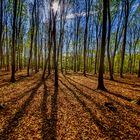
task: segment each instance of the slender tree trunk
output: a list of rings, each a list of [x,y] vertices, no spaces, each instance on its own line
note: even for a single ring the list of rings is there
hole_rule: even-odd
[[[52,22],[51,17],[52,19],[51,15],[51,11],[50,9],[50,13],[49,17],[50,17],[49,21],[49,25],[48,38],[48,75],[52,74],[51,73],[51,57],[52,43],[52,33],[51,35],[52,24],[51,26]],[[50,7],[51,7],[51,6],[50,5]]]
[[[23,66],[23,58],[22,60],[23,54],[23,35],[21,35],[21,41],[22,43],[21,44],[20,57],[19,67],[20,71],[22,70]]]
[[[124,3],[125,1],[125,20],[124,33],[123,43],[122,47],[121,60],[120,74],[120,77],[123,78],[123,68],[124,64],[125,52],[126,41],[127,33],[127,27],[129,12],[129,0],[125,0]]]
[[[24,46],[24,67],[25,69],[27,65],[26,64],[26,46]]]
[[[87,57],[86,59],[87,47],[87,40],[88,26],[88,20],[86,20],[86,24],[84,36],[84,69],[83,73],[85,77],[86,75],[86,61]]]
[[[134,53],[133,56],[134,54],[133,63],[133,72],[135,72],[135,68],[136,56],[136,46],[132,47],[134,48],[133,53]]]
[[[110,4],[109,0],[107,0],[108,2],[108,6],[107,4],[108,10],[108,35],[107,40],[108,38],[107,43],[107,53],[109,68],[110,80],[114,80],[113,75],[111,63],[110,54],[110,41],[111,27],[111,23],[110,10]]]
[[[38,34],[38,32],[36,28],[36,31],[35,31],[35,45],[34,45],[34,63],[35,63],[35,73],[37,73],[38,72],[38,67],[37,67],[37,34]],[[37,28],[37,27],[36,27]]]
[[[96,25],[96,48],[95,61],[95,69],[94,74],[97,74],[97,66],[98,54],[98,25]]]
[[[55,16],[53,11],[53,29],[52,33],[53,41],[53,49],[54,47],[53,52],[53,57],[54,61],[53,59],[54,64],[54,68],[55,74],[54,72],[55,77],[55,81],[54,85],[57,86],[58,86],[58,66],[57,59],[58,61],[57,57],[57,53],[56,42],[56,14]]]
[[[84,58],[84,69],[83,73],[85,77],[86,75],[86,71],[87,67],[86,69],[87,65],[86,66],[87,59],[87,55],[86,57],[87,53],[87,42],[88,30],[88,26],[89,16],[90,12],[89,14],[91,6],[90,4],[91,2],[92,1],[88,0],[89,1],[85,0],[86,6],[86,11],[87,15],[86,16],[86,22],[84,36],[84,50],[83,54]]]
[[[8,40],[9,42],[8,33],[8,29],[7,25],[8,27],[7,23],[8,24],[6,20],[6,61],[7,69],[5,70],[9,71],[9,45]]]
[[[35,28],[36,26],[35,35],[35,39],[34,52],[34,56],[35,54],[34,58],[35,62],[34,60],[35,66],[35,73],[39,72],[38,71],[38,54],[37,56],[38,52],[38,48],[37,50],[38,46],[38,42],[39,30],[38,32],[39,24],[39,17],[38,16],[39,12],[37,11],[39,11],[37,6],[38,2],[37,0],[36,0],[35,13],[35,21],[36,19]]]
[[[130,42],[129,47],[129,53],[128,64],[128,68],[127,69],[129,70],[127,70],[131,75],[132,71],[132,56],[131,52],[132,46],[132,42]],[[132,38],[131,34],[130,37],[130,38]],[[130,40],[133,41],[131,39]]]
[[[107,0],[103,0],[103,18],[102,33],[101,47],[100,62],[99,70],[98,85],[98,89],[102,90],[106,90],[105,86],[104,85],[103,79],[104,67],[104,62],[105,52],[106,38],[106,32],[107,18]]]
[[[15,0],[13,3],[13,16],[14,14],[13,19],[13,25],[12,29],[13,27],[12,38],[12,52],[11,50],[12,56],[11,55],[12,59],[11,66],[12,70],[10,71],[12,71],[11,76],[11,82],[15,82],[15,50],[16,46],[15,48],[16,43],[15,45],[16,40],[15,42],[15,36],[16,22],[17,16],[16,18],[17,12],[17,0]]]
[[[49,44],[48,48],[49,46],[48,51],[48,75],[52,74],[51,73],[51,61],[50,63],[51,59],[51,46],[49,42]]]
[[[46,70],[47,66],[48,61],[49,63],[50,62],[50,54],[50,50],[48,52],[48,58],[46,58],[46,49],[47,49],[45,45],[45,62],[43,71],[42,78],[43,80],[45,77]],[[49,49],[51,48],[51,41],[50,38],[51,40],[50,31],[49,33],[48,46]],[[50,63],[49,64],[48,69],[48,75],[50,75]],[[50,18],[50,20],[51,20],[51,19]]]
[[[35,6],[35,2],[34,0],[34,4],[32,12],[32,20],[31,29],[32,27],[31,34],[31,38],[30,51],[28,63],[27,72],[27,76],[31,75],[29,74],[30,66],[32,55],[33,44],[34,32],[34,25],[35,27],[34,22],[34,14]]]

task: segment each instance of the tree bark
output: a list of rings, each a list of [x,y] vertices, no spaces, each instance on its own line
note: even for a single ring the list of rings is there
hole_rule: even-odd
[[[121,60],[120,74],[120,77],[123,78],[123,68],[124,64],[125,52],[126,41],[127,33],[127,27],[129,12],[129,0],[125,0],[124,3],[125,1],[125,21],[124,32],[123,43],[122,47]]]
[[[107,13],[108,17],[108,35],[107,40],[108,38],[107,43],[107,53],[109,68],[110,80],[114,80],[113,75],[111,63],[110,54],[110,41],[111,27],[111,23],[110,10],[110,4],[109,0],[107,0],[107,2],[108,6],[107,4],[108,13],[107,11],[108,15]]]
[[[34,14],[35,6],[35,2],[34,0],[34,5],[32,11],[32,18],[31,31],[31,38],[30,51],[30,55],[29,53],[30,56],[29,57],[27,71],[27,76],[29,76],[30,75],[29,70],[30,70],[30,66],[32,55],[33,44],[34,32],[34,25],[35,27],[34,22]]]
[[[57,57],[57,53],[56,42],[56,20],[57,12],[56,14],[53,10],[52,14],[53,26],[52,34],[53,44],[53,56],[54,70],[54,77],[55,75],[54,80],[54,85],[57,86],[58,86],[58,64],[57,59],[58,61]]]
[[[14,14],[13,19],[13,25],[12,30],[13,28],[12,37],[12,49],[11,53],[12,53],[11,57],[12,59],[11,66],[12,70],[10,71],[12,71],[11,76],[11,82],[15,82],[15,44],[16,46],[15,35],[16,23],[17,9],[17,0],[15,0],[13,3],[13,16]]]
[[[102,32],[101,47],[100,62],[99,70],[98,83],[98,89],[102,90],[106,90],[105,86],[104,85],[103,77],[104,69],[104,62],[105,52],[106,38],[106,32],[107,18],[107,0],[103,0],[103,17]]]

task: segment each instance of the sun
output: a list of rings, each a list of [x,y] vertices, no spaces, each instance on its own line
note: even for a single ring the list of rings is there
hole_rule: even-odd
[[[59,3],[56,1],[52,3],[52,8],[54,12],[57,12],[59,9]]]

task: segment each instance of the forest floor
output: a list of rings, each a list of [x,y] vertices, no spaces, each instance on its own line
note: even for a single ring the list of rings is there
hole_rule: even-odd
[[[0,103],[3,104],[3,108],[0,111],[0,140],[70,140],[121,140],[119,139],[128,140],[140,140],[140,106],[136,104],[131,103],[131,100],[135,99],[140,97],[140,79],[137,78],[136,75],[125,75],[124,79],[119,78],[119,76],[115,76],[115,81],[110,81],[106,75],[105,80],[105,85],[108,90],[109,91],[105,92],[97,90],[97,76],[89,75],[85,77],[80,74],[69,74],[65,75],[59,74],[59,86],[54,88],[53,79],[53,75],[51,75],[42,81],[40,77],[41,77],[41,73],[35,74],[30,77],[26,77],[25,71],[16,74],[16,82],[13,84],[9,82],[10,78],[10,73],[3,72],[0,76]]]

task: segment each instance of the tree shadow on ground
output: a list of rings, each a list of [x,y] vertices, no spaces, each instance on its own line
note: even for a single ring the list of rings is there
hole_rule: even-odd
[[[26,80],[27,76],[25,75],[20,75],[16,76],[16,81],[14,83],[10,82],[10,79],[3,79],[1,82],[0,80],[1,85],[0,83],[0,88],[5,86],[9,86],[9,85],[18,83],[18,82]]]
[[[108,91],[106,92],[122,99],[129,101],[133,100],[128,97],[124,96],[123,96],[119,94]],[[93,91],[96,91],[98,89],[93,89],[83,84],[81,84],[81,83],[74,80],[68,77],[66,78],[69,79],[69,80],[74,82],[80,85]]]
[[[7,75],[11,74],[9,73],[11,72],[6,72],[8,73],[0,74],[0,77]]]
[[[30,92],[31,90],[34,89],[34,87],[30,89],[30,87],[31,85],[34,85],[38,83],[37,80],[32,83],[28,83],[30,81],[30,79],[28,80],[28,82],[24,85],[24,87],[22,87],[22,91],[20,90],[17,91],[17,89],[11,90],[8,92],[7,93],[3,94],[0,95],[0,98],[4,97],[3,98],[12,93],[16,92],[17,95],[17,97],[14,97],[13,99],[9,99],[8,101],[6,101],[6,103],[10,103],[10,102],[13,103],[16,102],[18,99],[20,99],[25,96],[26,94],[27,93]],[[26,90],[24,91],[24,90]],[[18,94],[18,93],[20,93]],[[28,88],[28,89],[27,88]],[[27,89],[27,90],[26,89]]]
[[[102,93],[104,92],[97,90],[92,89],[94,90],[92,90],[86,86],[86,88],[91,90],[91,91],[98,93],[105,97],[112,102],[117,104],[121,106],[125,109],[127,109],[129,111],[138,115],[140,115],[140,112],[136,110],[128,105],[124,105],[117,101],[113,99],[109,96],[107,94],[113,95],[112,94],[112,92],[107,91],[106,93]],[[99,105],[99,104],[95,102],[93,98],[88,95],[82,92],[84,91],[80,90],[80,88],[79,88],[74,84],[70,82],[71,81],[67,79],[67,80],[69,83],[70,84],[76,88],[79,92],[79,93],[85,97],[86,98],[93,102],[98,108],[98,109],[102,110],[103,107]],[[124,118],[122,118],[121,112],[117,111],[117,114],[121,120],[122,119],[124,121],[125,121]],[[134,127],[137,129],[138,128],[139,129],[136,124],[132,122],[133,123],[130,122],[133,126]],[[73,80],[74,82],[78,84],[79,83]]]
[[[124,100],[128,101],[128,102],[132,101],[132,99],[128,97],[120,95],[121,94],[115,93],[113,92],[108,90],[107,93],[115,96]]]
[[[5,106],[3,110],[0,111],[0,115],[4,116],[5,114],[6,116],[8,109],[9,111],[9,109],[8,105],[9,107],[12,103],[13,106],[13,104],[17,104],[17,101],[21,100],[21,99],[30,94],[30,92],[31,92],[35,89],[39,82],[35,81],[35,82],[31,84],[35,84],[35,86],[31,88],[26,90],[27,91],[24,91],[20,94],[21,91],[19,91],[19,95],[17,92],[17,96],[12,98],[12,99],[7,100],[9,101],[4,102]],[[5,95],[10,94],[9,92]]]
[[[71,81],[75,82],[75,83],[79,84],[79,85],[89,89],[93,91],[93,90],[97,90],[95,89],[93,89],[83,84],[81,84],[81,83],[76,81],[69,77],[66,77],[64,74],[63,76]]]
[[[105,94],[104,94],[100,91],[96,89],[91,89],[91,88],[80,83],[81,84],[81,86],[83,86],[88,89],[94,92],[95,92],[99,93],[103,95],[107,98],[113,102],[115,102],[119,105],[123,106],[124,107],[129,111],[131,111],[131,112],[136,114],[139,115],[140,115],[140,112],[136,110],[128,105],[124,105],[117,101],[113,99],[109,96]],[[107,91],[106,93],[110,95],[113,95],[120,98],[130,102],[131,101],[133,100],[125,96],[119,95],[118,94],[113,92]],[[78,84],[79,84],[79,82],[75,81],[75,80],[72,81]],[[69,78],[70,80],[72,79],[70,78]]]
[[[138,87],[139,89],[140,85],[139,84],[135,84],[135,83],[128,83],[128,82],[120,81],[120,80],[114,79],[114,80],[110,80],[109,78],[104,77],[104,79],[112,82],[116,82],[122,84],[128,85],[133,87]],[[92,75],[91,74],[87,74],[86,78],[90,79],[90,80],[95,80],[93,78],[96,78],[97,80],[98,76]],[[131,80],[126,77],[125,79],[127,80]],[[124,79],[124,78],[123,78]],[[133,79],[132,79],[133,80]],[[130,88],[131,89],[131,88]],[[138,90],[139,91],[139,90]]]
[[[95,122],[96,127],[97,126],[104,136],[109,137],[111,137],[111,135],[109,134],[113,133],[114,133],[114,132],[113,128],[112,130],[110,129],[109,131],[106,127],[106,124],[98,119],[96,115],[94,114],[93,113],[86,103],[85,101],[81,100],[77,94],[77,92],[76,92],[62,81],[62,80],[59,79],[60,83],[64,86],[73,94],[76,99],[80,104],[83,108],[83,110],[89,114],[90,118],[90,119],[94,124]]]
[[[0,139],[3,140],[8,140],[9,136],[14,130],[18,125],[19,123],[22,119],[25,114],[25,112],[28,107],[31,103],[31,102],[37,93],[37,91],[42,84],[42,81],[41,81],[34,87],[36,88],[32,89],[32,91],[30,95],[21,107],[15,114],[12,118],[8,120],[7,125],[0,134]]]
[[[134,87],[138,87],[139,89],[140,85],[139,84],[131,83],[126,82],[118,80],[114,80],[114,82],[118,82],[117,83],[129,85]]]
[[[120,94],[108,91],[106,92],[112,94],[115,96],[125,100],[130,101],[128,102],[132,101],[132,99],[128,97],[121,95]],[[120,85],[118,86],[121,86],[123,88],[134,91],[140,91],[140,90],[131,88],[123,87]],[[110,83],[106,83],[113,86],[117,86],[115,85]],[[126,82],[126,85],[134,85],[132,84],[127,84]],[[118,81],[114,81],[112,82],[116,82]],[[88,78],[90,79],[89,76]],[[108,80],[110,81],[109,78]],[[90,89],[89,86],[88,88]],[[94,80],[93,78],[92,80]]]
[[[28,94],[29,94],[29,91],[30,93],[33,89],[34,91],[34,88],[37,86],[33,87],[30,89],[25,90],[27,91],[23,91],[20,95],[16,95],[18,96],[13,98],[14,99],[8,99],[10,100],[6,101],[6,105],[8,103],[16,104],[16,102],[20,100]],[[32,83],[31,85],[32,85],[36,84],[37,81],[37,83],[38,84],[37,80],[36,82]],[[28,87],[29,89],[30,84]],[[27,88],[27,87],[26,86],[26,88]]]
[[[92,101],[92,103],[96,105],[96,107],[103,113],[101,114],[105,114],[102,116],[105,116],[108,120],[109,122],[109,119],[107,115],[106,117],[106,113],[104,109],[104,106],[101,105],[97,103],[96,102],[92,97],[86,94],[82,91],[75,85],[69,81],[68,81],[70,85],[72,85],[75,89],[76,87],[77,91],[75,93],[72,88],[71,88],[66,85],[60,80],[61,83],[73,93],[76,98],[79,102],[82,102],[84,107],[87,106],[85,102],[80,99],[77,95],[77,93],[81,94],[82,95],[87,99],[91,101]],[[117,135],[115,136],[120,135],[122,134],[114,129],[116,129],[114,126],[110,128],[109,127],[109,131],[101,127],[100,124],[103,124],[101,125],[106,126],[106,124],[102,122],[101,121],[98,125],[98,120],[97,122],[96,121],[97,120],[99,119],[94,115],[94,118],[96,118],[94,121],[97,123],[95,123],[99,128],[101,131],[105,132],[106,136],[112,137],[111,138],[115,135],[111,135],[114,133]],[[119,117],[119,123],[116,124],[119,125],[121,128],[121,122],[125,122],[123,121],[127,122],[124,118],[123,116],[122,118],[121,112],[117,111],[117,115],[116,112],[114,115]],[[130,122],[130,126],[134,125],[132,126],[135,127],[138,131],[139,129],[136,124],[131,124]],[[130,130],[129,132],[131,136],[135,136],[135,134],[133,134]],[[124,136],[124,138],[128,136],[126,135],[122,135],[123,138]],[[90,108],[89,109],[85,109],[89,112]],[[92,115],[93,117],[93,114]],[[107,134],[108,132],[108,135]]]
[[[57,129],[56,131],[57,124],[57,120],[58,104],[57,102],[58,98],[58,86],[55,86],[54,89],[54,93],[51,97],[51,117],[49,118],[47,114],[47,99],[49,95],[45,81],[44,82],[44,91],[42,105],[42,109],[41,109],[43,121],[42,130],[42,139],[45,140],[56,140],[57,138]]]
[[[44,84],[44,90],[42,103],[41,108],[42,116],[43,120],[42,131],[42,139],[44,140],[48,138],[49,138],[50,131],[49,133],[50,130],[50,126],[51,127],[50,121],[47,114],[48,109],[47,108],[47,99],[49,95],[47,94],[49,94],[48,91],[45,81],[43,82]]]
[[[118,87],[127,89],[133,91],[140,92],[140,90],[138,89],[131,88],[125,87],[119,84],[118,86],[117,84]],[[116,86],[116,85],[108,82],[107,84],[112,86]],[[126,84],[126,86],[127,86],[127,85]]]

